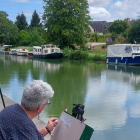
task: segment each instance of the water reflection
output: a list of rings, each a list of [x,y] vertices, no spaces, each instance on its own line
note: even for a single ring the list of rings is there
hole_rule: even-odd
[[[138,140],[140,136],[139,130],[140,128],[140,110],[139,112],[140,104],[140,67],[131,67],[123,66],[107,65],[100,63],[97,64],[92,62],[78,61],[53,60],[37,59],[29,59],[26,57],[21,56],[21,57],[6,55],[4,56],[0,55],[0,84],[2,88],[4,94],[16,102],[20,103],[21,96],[25,85],[34,79],[40,79],[47,82],[52,85],[55,92],[54,96],[51,100],[52,104],[48,108],[47,106],[39,118],[47,122],[50,117],[59,117],[61,113],[65,106],[68,106],[69,108],[68,112],[71,113],[73,107],[72,103],[79,103],[85,105],[85,112],[84,117],[87,118],[87,124],[95,129],[91,140],[131,140],[133,139]]]

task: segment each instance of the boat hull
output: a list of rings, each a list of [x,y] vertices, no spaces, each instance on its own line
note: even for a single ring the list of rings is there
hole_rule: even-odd
[[[52,59],[58,59],[62,58],[63,54],[64,53],[52,53],[50,54],[43,55],[39,54],[33,54],[33,57],[38,58]]]
[[[134,57],[122,57],[124,58],[118,57],[107,57],[106,59],[106,63],[110,64],[114,64],[118,65],[116,64],[120,65],[118,64],[123,65],[140,65],[140,56],[135,56],[137,57],[132,58]]]
[[[27,56],[27,52],[17,52],[17,55],[20,56]]]
[[[10,55],[17,55],[17,52],[9,52]]]
[[[0,51],[1,54],[9,54],[9,51]]]

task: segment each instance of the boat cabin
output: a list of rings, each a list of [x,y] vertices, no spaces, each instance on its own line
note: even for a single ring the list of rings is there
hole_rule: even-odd
[[[56,45],[48,44],[46,45],[41,45],[41,47],[39,46],[33,46],[33,54],[38,54],[43,55],[55,53],[60,53],[60,48],[57,48]]]

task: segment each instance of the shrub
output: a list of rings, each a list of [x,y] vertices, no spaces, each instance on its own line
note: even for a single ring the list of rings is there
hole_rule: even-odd
[[[78,50],[74,50],[76,51],[72,51],[70,55],[70,59],[78,60],[79,59],[87,59],[88,57],[88,55],[86,51]]]
[[[115,39],[114,44],[121,44],[129,42],[128,41],[128,39],[124,37],[120,36],[119,36]]]
[[[63,56],[64,58],[68,58],[69,60],[72,50],[71,49],[67,47],[68,48],[64,48],[63,52]]]

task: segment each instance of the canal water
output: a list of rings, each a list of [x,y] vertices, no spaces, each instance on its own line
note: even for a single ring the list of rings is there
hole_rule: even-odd
[[[27,57],[7,55],[0,55],[0,84],[3,94],[19,104],[21,99],[23,90],[28,83],[35,79],[40,79],[49,83],[53,88],[55,92],[54,96],[51,100],[51,105],[46,107],[44,111],[40,114],[39,118],[47,123],[48,119],[52,117],[59,117],[66,105],[68,108],[68,112],[71,113],[72,112],[73,104],[81,104],[85,105],[85,109],[84,118],[88,119],[84,122],[93,128],[94,128],[94,132],[91,139],[92,140],[139,140],[140,138],[140,75],[140,67],[131,67],[123,66],[107,65],[103,63],[99,63],[80,61],[74,61],[58,60],[28,59]]]

